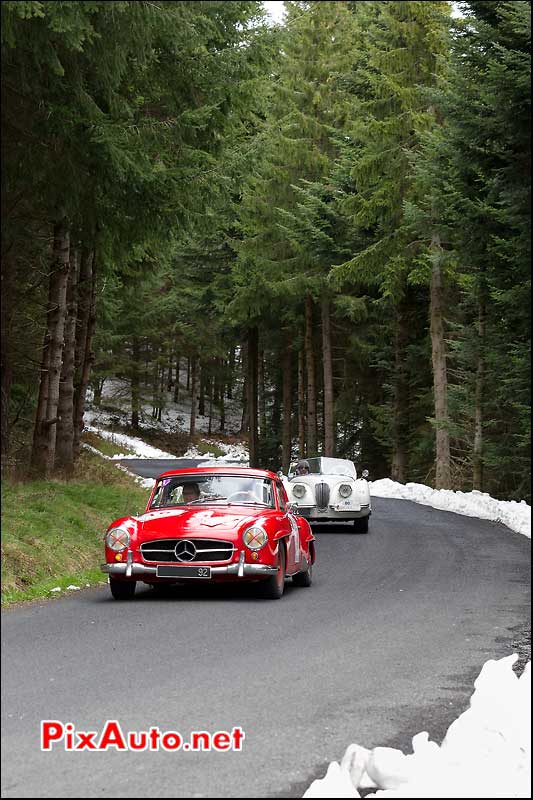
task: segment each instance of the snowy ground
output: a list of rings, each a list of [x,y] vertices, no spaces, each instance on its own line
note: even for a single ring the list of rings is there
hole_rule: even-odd
[[[398,750],[378,747],[370,751],[355,743],[348,747],[341,761],[331,763],[324,778],[313,782],[303,797],[330,798],[361,797],[360,790],[368,797],[415,798],[419,797],[522,798],[531,796],[531,662],[527,664],[519,679],[512,668],[519,656],[514,654],[498,661],[487,660],[475,682],[469,708],[452,723],[441,745],[430,741],[426,731],[413,736],[413,753],[407,755]],[[531,507],[524,502],[499,501],[481,492],[458,492],[433,489],[424,485],[411,483],[404,485],[387,479],[370,482],[370,495],[409,500],[439,509],[499,522],[516,532],[531,537]],[[127,420],[116,419],[115,413],[107,411],[96,414],[93,410],[86,413],[87,429],[128,449],[131,453],[112,458],[170,458],[174,457],[135,438],[105,430],[108,425]],[[190,447],[183,457],[206,459],[205,464],[248,462],[248,452],[244,446],[215,442],[225,456],[215,457],[213,453],[200,454],[195,447]],[[145,426],[159,425],[166,429],[188,429],[188,410],[184,403],[174,408],[171,403],[162,423],[154,423],[145,405]],[[121,382],[110,382],[116,404]],[[153,479],[134,478],[147,487],[153,486]]]
[[[104,383],[101,400],[101,408],[91,407],[92,393],[88,391],[87,400],[89,409],[84,417],[89,423],[104,427],[116,425],[128,426],[131,421],[131,389],[129,381],[116,378],[107,378]],[[152,418],[152,405],[149,389],[142,389],[139,424],[141,428],[159,428],[167,432],[189,431],[191,402],[190,394],[186,389],[186,372],[182,371],[180,377],[179,403],[173,403],[173,392],[165,392],[164,405],[160,422]],[[225,432],[232,434],[238,433],[241,425],[242,408],[239,400],[241,389],[237,386],[234,399],[225,401]],[[196,429],[198,433],[207,433],[209,424],[208,404],[206,400],[206,416],[196,415]],[[220,415],[218,409],[213,407],[212,431],[215,435],[220,425]]]
[[[370,793],[365,792],[365,797],[422,798],[531,798],[531,661],[518,678],[511,667],[518,657],[515,653],[499,660],[486,661],[474,684],[475,690],[470,700],[470,707],[451,724],[441,745],[430,741],[427,731],[413,736],[413,753],[407,755],[393,748],[377,747],[370,751],[354,743],[348,747],[341,761],[330,764],[324,778],[314,781],[303,796],[311,798],[354,798],[362,796],[359,790],[377,789]]]
[[[401,484],[388,479],[370,482],[370,494],[379,497],[404,499],[431,506],[438,509],[502,523],[513,531],[523,534],[531,538],[531,507],[526,502],[504,501],[496,500],[487,494],[476,491],[468,492],[445,490],[436,490],[424,485],[413,483]]]

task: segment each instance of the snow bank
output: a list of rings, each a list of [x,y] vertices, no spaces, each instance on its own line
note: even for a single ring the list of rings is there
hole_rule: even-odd
[[[206,460],[201,466],[213,466],[219,464],[239,462],[243,465],[249,465],[249,450],[242,444],[229,444],[222,442],[214,442],[211,440],[203,440],[208,444],[213,445],[224,452],[224,456],[216,456],[211,452],[201,454],[195,446],[191,446],[186,452],[183,457],[188,458],[205,458]]]
[[[104,439],[125,447],[132,452],[125,454],[119,454],[112,456],[112,460],[121,460],[131,458],[158,458],[173,459],[175,456],[145,443],[143,440],[123,434],[116,433],[97,427],[86,425],[85,430],[93,433]]]
[[[478,491],[466,492],[446,490],[436,490],[422,484],[412,483],[402,484],[387,478],[369,483],[371,496],[405,499],[431,506],[438,509],[502,523],[512,530],[531,538],[531,507],[523,501],[519,502],[496,500],[489,495]]]
[[[429,740],[428,732],[420,732],[412,738],[413,753],[406,755],[400,750],[379,746],[370,751],[356,744],[348,746],[341,763],[331,762],[324,778],[314,781],[303,796],[309,798],[360,797],[358,789],[377,788],[366,797],[419,798],[446,797],[531,798],[531,661],[527,665],[519,679],[511,667],[518,658],[517,653],[498,660],[486,661],[474,684],[475,690],[470,700],[470,707],[451,724],[441,745]]]
[[[155,480],[151,478],[144,478],[133,473],[120,464],[116,464],[117,468],[124,472],[143,488],[150,489],[154,486]],[[89,451],[96,455],[109,461],[113,461],[117,457],[110,457],[102,453],[97,449],[85,443],[82,446]],[[98,432],[100,436],[101,431]]]

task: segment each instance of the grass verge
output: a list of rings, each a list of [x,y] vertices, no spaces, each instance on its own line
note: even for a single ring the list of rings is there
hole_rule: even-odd
[[[145,507],[148,493],[112,463],[83,450],[74,478],[68,481],[62,480],[15,482],[9,479],[2,482],[2,605],[40,597],[51,597],[50,589],[58,586],[64,589],[71,584],[83,587],[106,579],[99,569],[104,554],[102,538],[106,528],[113,519],[138,512]]]
[[[105,455],[111,457],[121,454],[128,455],[133,455],[133,451],[123,445],[119,445],[113,440],[105,439],[91,432],[85,432],[82,437],[82,442],[90,445]]]

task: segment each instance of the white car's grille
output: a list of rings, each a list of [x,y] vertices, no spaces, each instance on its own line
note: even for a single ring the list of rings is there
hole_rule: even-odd
[[[329,500],[330,494],[330,488],[328,484],[323,482],[316,484],[315,489],[315,497],[317,506],[319,509],[323,509],[327,508]]]

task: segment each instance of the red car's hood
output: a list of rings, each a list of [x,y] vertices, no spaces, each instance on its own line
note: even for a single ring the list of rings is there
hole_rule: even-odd
[[[142,538],[188,536],[204,536],[212,538],[230,535],[236,536],[244,526],[254,523],[260,524],[273,512],[267,509],[249,508],[245,510],[242,506],[228,507],[204,507],[197,508],[180,508],[162,509],[150,511],[138,518],[142,525]]]

